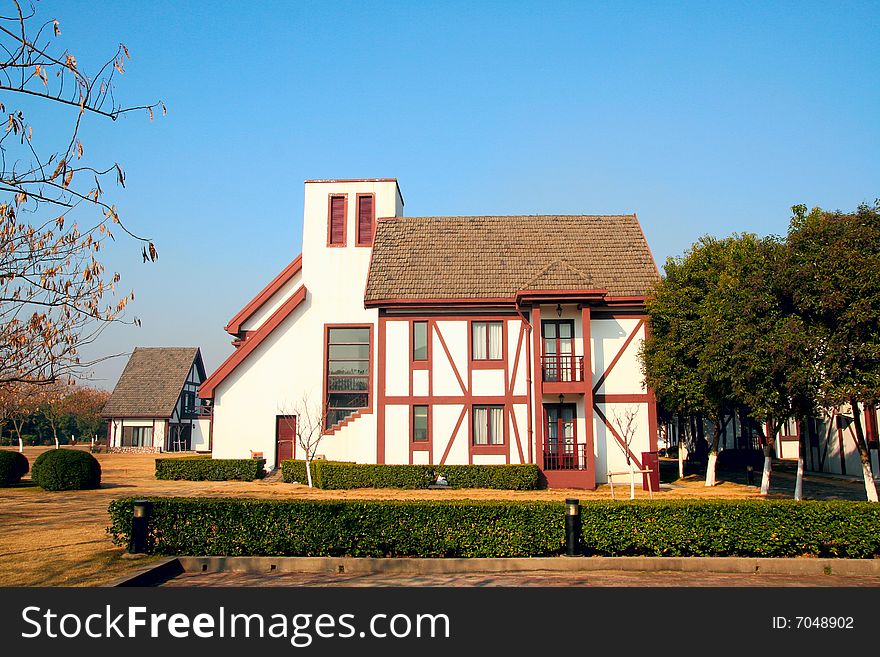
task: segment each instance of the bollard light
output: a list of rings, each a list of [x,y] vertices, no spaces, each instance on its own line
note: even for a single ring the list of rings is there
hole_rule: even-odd
[[[572,498],[565,499],[566,508],[565,521],[566,543],[566,556],[578,556],[581,554],[579,537],[581,529],[581,522],[579,500]]]
[[[151,513],[152,503],[147,500],[136,500],[133,504],[133,513],[131,542],[129,548],[130,554],[143,554],[146,550],[149,517]]]

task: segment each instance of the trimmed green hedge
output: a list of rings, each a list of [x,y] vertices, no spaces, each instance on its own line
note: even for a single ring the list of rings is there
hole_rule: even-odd
[[[433,481],[435,471],[445,476],[450,486],[460,488],[484,488],[514,490],[533,490],[539,487],[539,468],[535,464],[517,465],[376,465],[319,460],[312,463],[313,482],[316,487],[325,489],[382,488],[399,488],[412,489],[427,488]],[[281,464],[283,481],[306,483],[305,461],[285,461]]]
[[[209,456],[195,456],[172,458],[160,458],[155,460],[155,479],[166,480],[214,481],[235,480],[250,481],[264,477],[265,459],[213,459]]]
[[[48,491],[59,491],[92,489],[100,487],[101,477],[101,468],[99,462],[91,453],[79,449],[51,449],[43,453],[35,459],[31,473],[31,479],[35,484]]]
[[[154,498],[147,551],[167,555],[247,555],[392,557],[505,557],[554,556],[564,552],[563,503],[478,502],[472,501],[291,501],[240,499]],[[586,554],[610,556],[658,556],[823,557],[870,558],[880,556],[880,505],[860,502],[726,501],[589,502],[582,504],[582,533]],[[127,546],[130,539],[133,497],[110,503],[111,526],[107,529],[116,544]]]
[[[7,487],[19,482],[24,475],[29,471],[29,462],[24,455],[16,451],[0,450],[0,487]]]

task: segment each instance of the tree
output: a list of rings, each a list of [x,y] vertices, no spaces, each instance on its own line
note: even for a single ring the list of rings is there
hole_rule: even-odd
[[[792,304],[803,322],[809,326],[814,339],[810,353],[819,370],[820,382],[818,394],[823,407],[849,405],[854,421],[856,445],[861,461],[866,494],[869,501],[878,501],[877,487],[873,479],[869,452],[861,417],[860,403],[869,409],[880,403],[880,201],[871,206],[862,203],[854,213],[829,212],[816,208],[808,213],[805,205],[794,206],[787,240],[787,264]]]
[[[769,492],[772,450],[781,427],[791,418],[804,419],[811,416],[816,409],[817,369],[809,355],[813,337],[802,319],[795,314],[786,292],[790,277],[786,269],[786,247],[778,238],[741,234],[727,240],[723,267],[716,286],[707,297],[707,321],[714,327],[713,338],[706,346],[708,360],[729,366],[734,402],[747,408],[750,417],[756,421],[765,443],[765,454],[761,493],[765,495]]]
[[[24,441],[23,430],[25,424],[39,409],[41,402],[41,386],[19,382],[14,382],[2,387],[3,393],[3,402],[7,417],[11,420],[19,445],[19,451],[23,450]]]
[[[38,406],[40,412],[50,426],[56,448],[59,444],[58,431],[69,418],[70,414],[66,407],[66,399],[71,391],[71,384],[66,381],[59,381],[41,386],[36,390]]]
[[[684,256],[666,260],[664,278],[653,289],[646,303],[650,331],[641,348],[640,355],[646,385],[653,388],[660,404],[670,412],[680,416],[704,415],[714,423],[706,475],[706,486],[715,486],[715,469],[720,435],[725,409],[733,405],[730,354],[711,348],[720,328],[713,323],[714,315],[711,311],[712,294],[717,288],[733,238],[721,240],[706,236],[696,242]]]
[[[635,437],[638,427],[636,420],[638,408],[633,406],[627,406],[620,415],[615,409],[611,412],[623,443],[620,447],[624,454],[630,475],[630,499],[635,499],[635,484],[634,465],[632,460],[630,447]]]
[[[74,386],[64,398],[63,407],[64,412],[72,419],[76,428],[78,435],[91,437],[97,434],[104,422],[101,413],[111,393],[107,391],[84,386]]]
[[[113,180],[124,187],[125,175],[119,163],[90,163],[80,135],[84,122],[99,119],[115,121],[129,112],[142,111],[150,116],[165,105],[124,106],[115,101],[114,77],[123,73],[129,50],[120,43],[114,56],[92,74],[81,69],[74,54],[58,45],[59,21],[39,19],[32,6],[26,13],[17,0],[11,0],[11,15],[0,15],[0,113],[5,113],[5,132],[0,138],[0,382],[50,382],[90,365],[79,361],[78,350],[95,339],[109,322],[120,321],[133,293],[116,298],[120,275],[107,273],[99,257],[118,231],[142,243],[143,261],[157,259],[156,249],[149,239],[136,235],[126,227],[104,189]],[[48,144],[59,132],[63,136],[53,145]]]
[[[328,410],[327,404],[312,400],[308,393],[304,393],[295,404],[284,404],[279,408],[279,412],[284,415],[295,415],[295,431],[297,444],[304,454],[306,465],[307,482],[309,487],[313,487],[313,479],[311,469],[311,464],[314,459],[320,444],[325,435],[324,433]]]

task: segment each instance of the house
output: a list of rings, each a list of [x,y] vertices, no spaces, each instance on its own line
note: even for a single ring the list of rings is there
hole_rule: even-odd
[[[627,470],[627,453],[639,468],[645,452],[656,451],[656,406],[652,391],[644,387],[637,353],[646,333],[644,295],[660,276],[636,216],[543,216],[403,217],[404,201],[396,179],[306,180],[302,252],[226,325],[236,350],[200,387],[199,393],[213,409],[213,456],[238,459],[261,451],[271,468],[287,458],[304,458],[296,440],[297,426],[319,417],[324,435],[317,454],[330,459],[383,464],[539,464],[550,486],[594,488],[610,471]]]
[[[193,347],[168,347],[148,348],[135,348],[101,415],[108,420],[107,445],[112,452],[210,451],[210,418],[203,413],[196,391],[206,376],[200,350]]]

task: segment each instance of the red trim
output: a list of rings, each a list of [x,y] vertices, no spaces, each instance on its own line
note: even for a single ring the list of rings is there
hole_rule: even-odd
[[[543,399],[541,368],[541,355],[543,350],[541,324],[541,307],[537,305],[532,308],[531,317],[532,347],[532,374],[534,390],[534,408],[529,409],[530,417],[533,413],[535,425],[540,423],[540,427],[535,427],[534,436],[534,459],[530,459],[543,468],[544,441],[543,410],[542,398]],[[532,446],[530,441],[529,449],[531,453]]]
[[[326,246],[329,248],[343,248],[347,246],[348,201],[348,193],[328,193],[327,214],[327,239]],[[343,206],[342,239],[342,243],[332,243],[332,204],[333,198],[341,197],[344,199]]]
[[[385,412],[386,400],[385,396],[386,384],[386,317],[380,310],[378,320],[377,353],[377,387],[376,391],[377,435],[377,464],[383,464],[385,460]]]
[[[606,296],[603,300],[604,303],[609,306],[627,306],[631,305],[644,306],[646,301],[646,296],[628,296],[610,297]]]
[[[486,404],[490,405],[523,404],[527,404],[527,396],[523,395],[517,396],[475,396],[469,393],[463,396],[435,396],[417,395],[407,396],[401,395],[384,397],[386,405],[403,405],[416,404],[445,405],[474,404],[479,405]]]
[[[232,335],[238,335],[241,331],[241,325],[247,321],[255,312],[299,272],[302,268],[302,254],[300,254],[236,315],[226,325],[225,330]]]
[[[481,306],[492,305],[515,306],[515,300],[510,297],[498,297],[496,298],[416,298],[412,299],[396,298],[373,300],[365,300],[364,304],[366,308],[379,307],[407,307],[423,309],[435,309],[438,305],[447,306]]]
[[[592,361],[591,309],[587,304],[581,307],[582,337],[583,342],[584,400],[584,415],[586,451],[590,479],[588,488],[595,489],[596,485],[595,458],[594,413],[594,401],[592,383],[593,370]]]
[[[433,416],[432,405],[425,403],[412,403],[410,407],[409,419],[410,427],[409,456],[409,463],[413,465],[413,452],[418,451],[424,451],[428,452],[428,463],[433,463],[433,432],[432,428],[433,420]],[[423,406],[427,408],[427,440],[419,441],[414,440],[414,423],[415,419],[414,410],[416,406]]]
[[[326,413],[328,409],[328,401],[330,393],[327,386],[328,378],[328,362],[329,330],[335,328],[369,328],[369,350],[368,363],[369,371],[367,396],[368,394],[368,403],[366,407],[360,408],[352,414],[328,428],[322,430],[323,435],[331,435],[359,417],[363,415],[372,413],[374,407],[373,390],[374,344],[374,325],[366,323],[325,323],[323,335],[323,392],[324,396],[322,402]]]
[[[213,398],[216,387],[251,353],[257,348],[268,335],[301,304],[307,294],[306,286],[302,286],[279,307],[260,327],[256,332],[224,361],[217,370],[200,385],[198,393],[200,398]]]
[[[577,300],[600,301],[604,299],[608,293],[608,289],[584,289],[580,290],[568,289],[542,289],[540,290],[525,290],[517,291],[515,297],[517,302],[528,301],[536,302],[540,303],[561,300]]]
[[[477,318],[468,320],[467,327],[467,333],[469,360],[470,369],[475,370],[489,370],[506,369],[507,365],[507,329],[506,320],[511,319],[508,317],[500,319],[491,319]],[[490,358],[478,359],[474,359],[473,348],[473,325],[476,323],[482,323],[487,325],[486,336],[486,350],[487,356],[489,349],[489,336],[488,325],[491,323],[501,323],[502,329],[502,357],[494,359]]]
[[[624,343],[604,372],[593,387],[593,393],[596,394],[599,389],[604,383],[619,360],[623,355],[631,343],[639,333],[641,328],[645,323],[645,319],[640,319],[631,333],[627,337]]]
[[[355,247],[372,247],[374,241],[377,222],[376,219],[376,199],[374,193],[356,193],[356,206],[355,211],[356,217],[355,238]],[[360,224],[361,216],[360,207],[362,198],[368,197],[372,199],[372,210],[370,234],[369,241],[363,243],[360,239],[361,233],[361,228]]]

